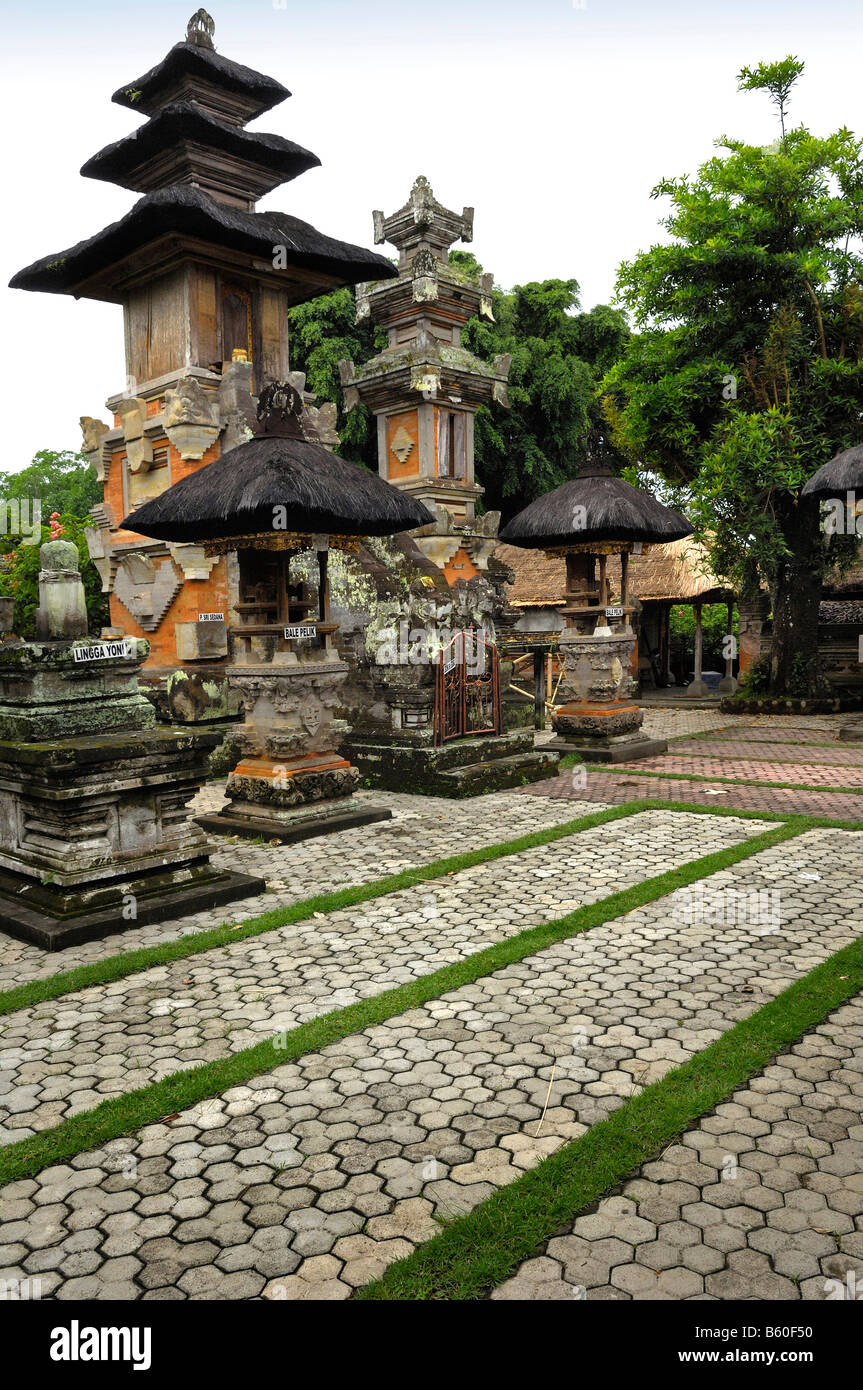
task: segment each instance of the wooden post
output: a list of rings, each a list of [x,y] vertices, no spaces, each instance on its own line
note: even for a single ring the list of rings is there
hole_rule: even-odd
[[[607,589],[607,557],[604,553],[599,556],[600,570],[599,607],[603,611],[607,605],[608,600]]]
[[[536,729],[544,729],[545,702],[544,655],[542,650],[534,647],[533,654],[534,678],[534,723]]]
[[[328,552],[329,551],[318,551],[317,555],[319,575],[319,618],[322,623],[328,621],[329,611]]]
[[[694,606],[695,626],[694,653],[694,673],[696,682],[700,682],[702,677],[703,661],[703,637],[702,614],[702,605],[699,603]]]

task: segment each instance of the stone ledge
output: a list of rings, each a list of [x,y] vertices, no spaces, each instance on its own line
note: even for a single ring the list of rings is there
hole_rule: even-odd
[[[277,839],[283,845],[335,832],[391,819],[392,811],[388,808],[374,806],[361,810],[353,809],[325,815],[311,807],[308,814],[288,823],[264,817],[252,820],[232,814],[228,811],[203,815],[195,818],[198,825],[209,832],[221,835],[234,835],[252,839]]]
[[[137,917],[125,923],[121,915],[122,900],[115,906],[94,911],[85,909],[78,915],[60,917],[28,907],[7,893],[0,891],[0,927],[11,936],[34,944],[48,951],[55,951],[104,937],[120,930],[133,930],[137,926],[191,914],[263,893],[267,887],[263,880],[247,874],[214,871],[210,878],[171,889],[162,889],[148,897],[145,889],[137,899]]]

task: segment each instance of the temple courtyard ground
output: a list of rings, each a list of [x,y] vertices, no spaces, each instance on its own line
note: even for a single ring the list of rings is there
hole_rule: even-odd
[[[863,745],[838,742],[839,718],[728,717],[711,710],[648,711],[646,732],[671,739],[668,754],[627,767],[567,766],[554,781],[464,802],[360,792],[393,808],[393,820],[290,846],[222,840],[214,862],[264,877],[262,897],[49,955],[0,934],[0,1289],[9,1297],[55,1299],[700,1299],[817,1300],[860,1297],[863,1280]],[[222,787],[210,784],[199,805],[220,806]]]

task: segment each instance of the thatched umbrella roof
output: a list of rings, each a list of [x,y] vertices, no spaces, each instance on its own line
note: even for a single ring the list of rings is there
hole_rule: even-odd
[[[303,534],[326,534],[355,537],[391,535],[431,523],[433,518],[424,505],[362,466],[333,454],[323,446],[304,437],[300,422],[302,399],[289,383],[274,383],[262,390],[258,409],[261,431],[257,437],[223,453],[216,461],[187,476],[133,512],[123,523],[124,529],[165,541],[202,541],[254,535],[277,536],[275,508],[286,508],[287,531]]]
[[[500,532],[500,540],[526,548],[554,548],[612,541],[658,543],[676,540],[691,534],[694,529],[682,515],[664,506],[648,493],[633,487],[614,475],[603,461],[591,461],[585,465],[576,477],[530,504]]]
[[[820,468],[803,488],[803,496],[823,497],[844,497],[846,492],[863,488],[863,445],[857,445],[842,452]]]

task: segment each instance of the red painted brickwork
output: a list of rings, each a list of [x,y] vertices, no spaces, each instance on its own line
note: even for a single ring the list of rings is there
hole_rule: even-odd
[[[110,599],[111,622],[128,635],[145,638],[150,644],[150,654],[145,666],[178,666],[175,639],[175,623],[196,621],[200,612],[227,612],[227,562],[224,557],[219,559],[207,580],[186,580],[155,632],[145,632],[113,593]],[[177,450],[164,439],[154,440],[154,449],[169,447],[171,483],[175,483],[217,459],[220,452],[219,441],[215,442],[200,460],[182,460]],[[122,477],[124,450],[113,454],[105,489],[105,500],[119,521],[125,516]],[[124,544],[146,539],[132,532],[120,529],[112,535],[114,543]],[[169,471],[165,469],[165,481],[167,486]]]

